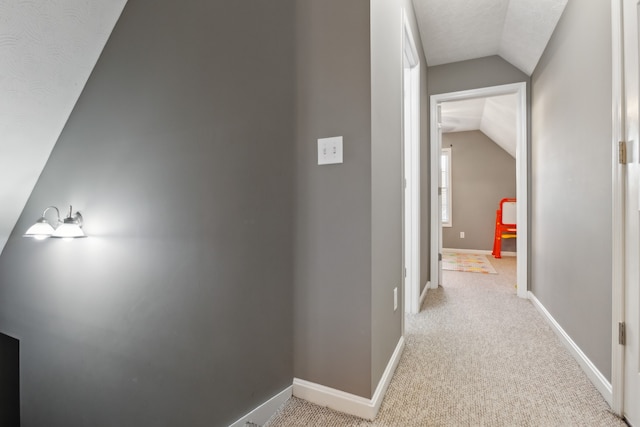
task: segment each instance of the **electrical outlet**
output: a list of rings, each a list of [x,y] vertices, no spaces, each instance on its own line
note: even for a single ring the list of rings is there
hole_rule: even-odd
[[[463,232],[460,232],[460,238],[463,239],[465,238],[465,232],[461,231]]]
[[[393,297],[394,307],[394,311],[396,311],[398,307],[398,289],[396,286],[393,291]]]

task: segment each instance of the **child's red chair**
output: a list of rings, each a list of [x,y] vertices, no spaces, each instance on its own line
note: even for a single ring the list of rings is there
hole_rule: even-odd
[[[496,220],[494,240],[492,255],[496,258],[501,258],[501,243],[502,239],[516,238],[517,225],[516,216],[516,198],[505,198],[500,201],[499,208],[496,212]]]

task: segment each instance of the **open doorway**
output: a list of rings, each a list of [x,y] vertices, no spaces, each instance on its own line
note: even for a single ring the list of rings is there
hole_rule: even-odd
[[[446,103],[462,101],[471,101],[491,97],[513,96],[515,107],[515,129],[514,140],[516,174],[517,222],[517,295],[523,298],[527,298],[527,207],[528,201],[527,186],[528,163],[527,158],[526,83],[521,83],[435,95],[431,96],[431,212],[431,287],[436,288],[441,284],[442,272],[442,250],[443,246],[442,225],[443,181],[441,160],[443,127],[447,124],[442,121],[442,110]],[[444,187],[444,198],[448,196]],[[492,227],[493,221],[486,227]]]

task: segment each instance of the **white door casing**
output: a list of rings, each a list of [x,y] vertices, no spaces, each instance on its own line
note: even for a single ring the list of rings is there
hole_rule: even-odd
[[[616,270],[620,265],[618,260],[614,259],[614,276],[613,307],[614,316],[613,375],[614,411],[622,412],[631,425],[640,426],[640,352],[640,168],[638,151],[640,147],[640,121],[639,117],[640,99],[639,32],[640,0],[613,0],[612,5],[614,81],[614,120],[619,107],[622,111],[614,128],[614,135],[621,126],[623,144],[627,154],[626,165],[618,166],[618,162],[614,162],[614,219],[617,213],[616,207],[624,212],[622,228],[617,228],[614,224],[614,253],[618,251],[616,237],[623,230],[622,249],[623,283],[622,290],[616,280]],[[624,322],[626,333],[626,345],[616,344],[618,336],[616,320]],[[620,99],[616,106],[616,91],[620,91]],[[616,64],[622,62],[621,69],[616,70]],[[620,76],[621,85],[616,82],[616,75]],[[615,200],[621,190],[622,200]],[[617,179],[622,181],[618,187],[615,186]],[[622,367],[624,376],[619,376]],[[618,396],[621,389],[623,397]],[[623,38],[620,45],[620,34]]]
[[[619,141],[623,141],[624,137],[623,105],[622,44],[623,37],[621,31],[622,19],[622,7],[621,0],[611,0],[612,12],[611,20],[612,24],[612,138],[611,142],[612,152],[612,272],[612,346],[611,405],[613,412],[622,417],[623,412],[624,384],[624,347],[618,343],[618,333],[619,323],[624,321],[624,281],[625,267],[624,258],[625,250],[624,246],[625,196],[625,167],[619,163]]]
[[[431,111],[430,118],[431,132],[430,137],[431,175],[431,276],[430,280],[433,287],[437,287],[441,280],[440,262],[438,258],[442,246],[440,198],[438,193],[440,174],[441,130],[438,125],[439,106],[443,102],[511,94],[515,94],[517,99],[516,124],[516,164],[517,186],[516,190],[518,235],[517,244],[517,295],[522,298],[528,298],[528,155],[527,120],[527,106],[526,83],[518,83],[449,93],[432,95],[430,101]]]
[[[404,119],[403,136],[403,146],[404,150],[403,163],[405,187],[404,192],[404,266],[406,270],[404,292],[404,305],[406,313],[418,313],[420,296],[420,161],[420,66],[419,57],[406,13],[403,11],[403,113]]]
[[[442,143],[442,110],[441,105],[438,105],[436,110],[438,123],[437,126],[437,145],[438,147],[437,156],[434,156],[438,165],[437,169],[438,173],[437,190],[437,201],[438,223],[439,227],[438,228],[437,271],[438,277],[437,282],[438,286],[442,284],[442,261],[443,245],[442,196],[442,184],[443,186],[442,177],[441,161]],[[448,213],[451,217],[450,221],[452,224],[452,211]],[[450,192],[448,196],[451,200],[453,194]]]
[[[440,190],[441,184],[441,168],[440,163],[442,146],[441,113],[440,101],[437,95],[432,95],[430,103],[430,158],[430,183],[431,220],[430,233],[430,280],[431,288],[436,289],[441,285],[442,271],[442,261],[441,257],[442,249],[442,199]]]

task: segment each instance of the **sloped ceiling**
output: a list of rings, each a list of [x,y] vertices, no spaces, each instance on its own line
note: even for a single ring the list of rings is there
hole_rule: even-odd
[[[442,103],[441,115],[443,133],[476,130],[480,130],[513,157],[516,158],[516,94]]]
[[[432,66],[489,56],[498,55],[528,75],[532,74],[560,18],[568,0],[413,0],[428,65]]]
[[[90,1],[84,0],[49,0],[43,1],[0,0],[0,203],[0,249],[4,246],[88,78],[127,0]]]
[[[530,76],[536,67],[569,0],[413,0],[428,67],[432,66],[497,55]],[[442,110],[443,132],[454,132],[472,130],[480,130],[515,158],[516,140],[515,99],[507,96],[445,103]]]

